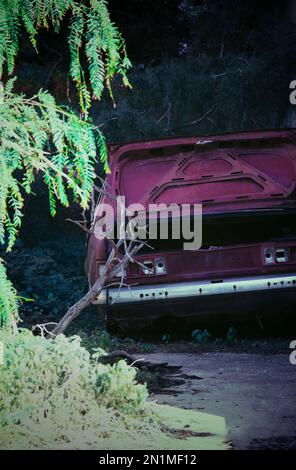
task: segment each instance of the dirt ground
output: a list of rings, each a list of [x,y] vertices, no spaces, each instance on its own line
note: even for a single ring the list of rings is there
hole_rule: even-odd
[[[144,354],[145,358],[155,361],[167,361],[172,365],[182,365],[182,372],[186,378],[184,383],[151,395],[151,399],[164,403],[185,408],[193,409],[225,417],[229,437],[235,449],[296,449],[296,402],[295,397],[296,375],[296,366],[290,364],[289,359],[290,352],[287,348],[287,354],[253,354],[245,353],[215,352],[193,353],[160,353]]]

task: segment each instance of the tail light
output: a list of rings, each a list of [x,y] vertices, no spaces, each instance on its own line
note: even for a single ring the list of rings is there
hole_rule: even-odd
[[[284,248],[265,248],[264,251],[264,261],[266,265],[279,263],[283,263],[288,262],[289,258],[288,253],[288,249]]]
[[[146,275],[160,275],[167,274],[167,264],[165,259],[161,258],[153,260],[144,260],[142,263],[142,273]]]

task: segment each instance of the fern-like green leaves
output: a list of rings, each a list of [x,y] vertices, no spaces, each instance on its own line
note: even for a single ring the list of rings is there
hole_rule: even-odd
[[[69,205],[69,193],[85,209],[88,204],[95,177],[95,165],[99,154],[106,172],[108,172],[107,149],[104,135],[88,121],[88,114],[92,99],[99,99],[106,86],[114,103],[111,85],[111,80],[116,74],[120,75],[125,86],[130,86],[126,73],[131,64],[126,54],[124,42],[116,26],[110,19],[106,0],[0,0],[0,77],[12,75],[19,48],[20,35],[25,29],[36,51],[38,46],[38,33],[41,28],[53,28],[57,33],[65,16],[70,19],[68,41],[70,52],[70,76],[77,87],[83,119],[65,108],[58,107],[54,99],[48,92],[41,90],[36,96],[29,98],[12,92],[14,79],[9,79],[5,86],[0,82],[0,245],[4,245],[8,252],[12,248],[20,228],[23,215],[24,193],[30,194],[32,184],[35,180],[37,174],[41,173],[49,192],[50,213],[55,216],[57,200],[65,206]],[[16,291],[7,277],[4,262],[0,259],[0,325],[14,325],[18,317],[18,305]],[[87,61],[88,69],[84,71],[81,64],[83,54]]]
[[[57,106],[53,97],[47,92],[42,90],[34,97],[29,99],[24,96],[12,92],[12,79],[2,88],[0,106],[0,244],[5,245],[7,250],[11,250],[20,228],[23,214],[24,194],[31,192],[31,186],[36,177],[37,173],[41,173],[49,192],[49,202],[51,215],[56,215],[56,200],[65,206],[69,205],[69,191],[82,208],[87,207],[93,187],[95,176],[95,165],[97,161],[97,155],[101,155],[105,171],[108,172],[106,140],[100,131],[85,120],[81,120],[76,114]],[[14,288],[6,277],[5,267],[0,257],[0,323],[6,323],[8,318],[15,318],[17,310],[17,302]]]
[[[6,327],[10,328],[14,330],[16,327],[16,323],[18,320],[18,303],[16,291],[11,282],[7,277],[6,270],[3,260],[0,257],[0,327]]]
[[[38,172],[42,172],[44,180],[49,190],[50,211],[54,216],[57,199],[65,206],[69,206],[68,189],[72,191],[75,199],[84,209],[87,205],[93,186],[95,175],[95,164],[97,160],[97,153],[101,154],[105,169],[108,173],[106,141],[99,130],[86,121],[81,119],[75,114],[58,107],[53,97],[47,92],[41,90],[38,95],[30,99],[10,91],[11,84],[9,81],[4,90],[0,107],[0,142],[0,241],[3,245],[7,241],[8,251],[12,247],[21,223],[24,192],[30,193],[31,186]],[[22,176],[17,178],[17,174]]]
[[[70,19],[68,40],[71,60],[69,73],[76,86],[78,91],[81,110],[86,116],[91,102],[90,97],[99,100],[106,86],[114,103],[111,81],[115,74],[120,75],[125,86],[130,86],[126,73],[131,65],[126,53],[125,44],[119,31],[115,24],[111,21],[106,0],[0,0],[0,80],[2,76],[5,63],[9,76],[13,73],[16,58],[19,48],[20,34],[23,26],[29,36],[32,44],[37,51],[38,44],[37,37],[39,29],[53,27],[57,33],[66,14],[70,14]],[[88,67],[87,78],[82,69],[81,59],[83,55],[87,57]]]

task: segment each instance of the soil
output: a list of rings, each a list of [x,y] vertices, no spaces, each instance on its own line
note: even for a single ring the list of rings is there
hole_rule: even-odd
[[[296,449],[296,404],[295,397],[296,375],[296,366],[290,364],[289,359],[290,352],[288,347],[285,354],[257,354],[225,352],[187,353],[156,353],[145,355],[145,359],[162,362],[167,360],[170,365],[181,366],[184,379],[180,384],[172,383],[170,387],[151,394],[151,399],[158,402],[172,405],[183,408],[196,410],[224,417],[228,431],[228,437],[232,443],[234,449]]]

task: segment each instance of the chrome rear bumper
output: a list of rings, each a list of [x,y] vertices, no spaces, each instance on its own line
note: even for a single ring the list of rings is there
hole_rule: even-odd
[[[191,281],[176,283],[145,285],[136,285],[132,287],[111,288],[108,290],[109,304],[120,304],[137,303],[166,300],[173,301],[179,299],[194,298],[227,294],[234,294],[282,289],[296,289],[296,273],[289,274],[270,275],[234,278],[200,281]],[[106,304],[106,289],[100,293],[94,303],[99,304]]]

